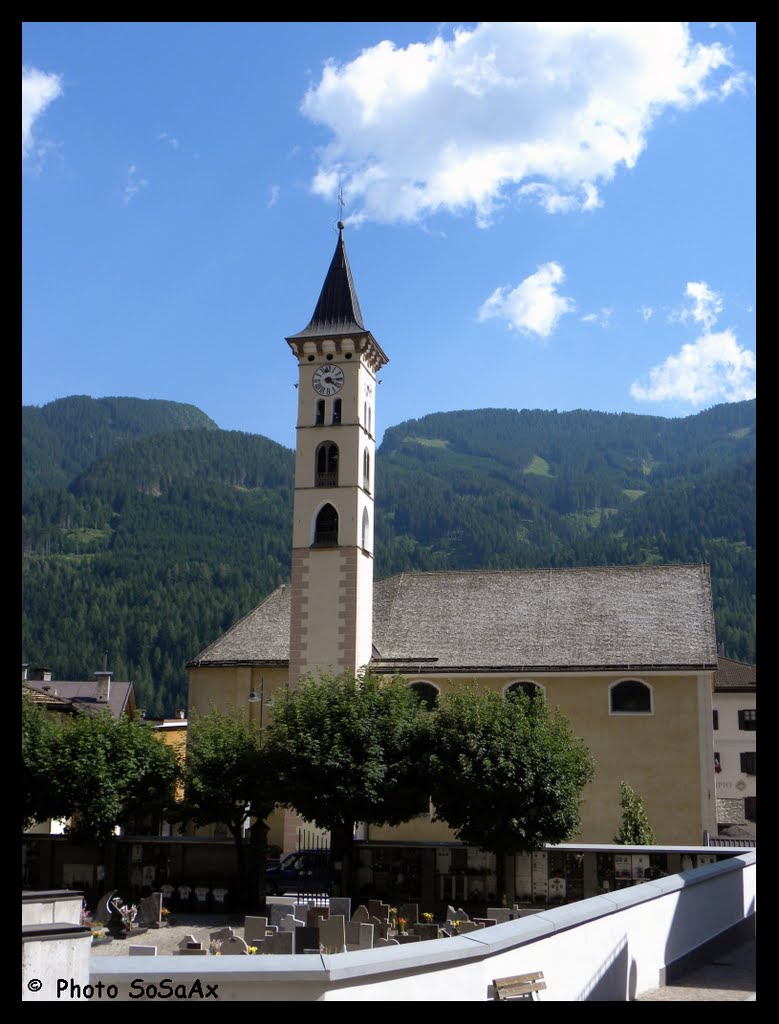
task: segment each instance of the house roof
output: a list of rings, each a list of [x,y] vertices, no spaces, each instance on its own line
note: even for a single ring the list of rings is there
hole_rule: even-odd
[[[716,669],[717,658],[709,573],[707,565],[672,565],[664,566],[622,566],[570,569],[405,573],[374,583],[373,669],[380,672],[404,672],[417,674],[599,670]],[[283,586],[196,657],[190,664],[285,664],[289,659],[290,588]]]
[[[343,240],[343,225],[340,221],[338,242],[315,309],[307,328],[290,337],[298,339],[322,337],[344,334],[367,333],[364,324]]]
[[[714,677],[714,688],[716,692],[756,690],[756,666],[719,656],[718,661],[718,667]]]
[[[77,710],[88,713],[98,713],[107,707],[115,718],[132,709],[134,705],[134,690],[132,682],[111,681],[108,703],[97,701],[97,681],[26,680],[24,686],[43,695],[50,704],[53,697],[69,703]]]

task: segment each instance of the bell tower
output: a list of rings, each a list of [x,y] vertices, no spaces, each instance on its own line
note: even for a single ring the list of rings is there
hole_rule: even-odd
[[[364,324],[343,240],[344,223],[338,222],[338,242],[315,309],[307,328],[286,339],[299,365],[292,557],[289,683],[294,687],[301,675],[348,671],[355,673],[369,662],[372,650],[375,417],[377,373],[389,360]]]

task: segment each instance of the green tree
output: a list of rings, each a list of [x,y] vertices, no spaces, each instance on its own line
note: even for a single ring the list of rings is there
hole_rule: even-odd
[[[140,811],[156,810],[162,814],[172,804],[178,768],[174,752],[161,742],[149,726],[124,716],[117,720],[107,711],[95,715],[79,713],[61,721],[35,718],[26,703],[23,718],[23,760],[29,785],[26,791],[28,802],[26,817],[41,821],[53,816],[72,819],[65,833],[90,839],[102,845],[114,834],[115,827],[127,824]]]
[[[447,693],[432,716],[431,771],[431,793],[437,819],[445,821],[461,841],[495,853],[498,895],[505,893],[505,855],[541,849],[546,843],[558,843],[575,837],[580,819],[581,790],[594,774],[594,764],[583,741],[573,736],[568,722],[558,711],[550,712],[542,699],[518,691],[506,697],[492,691],[482,691],[474,684]]]
[[[22,702],[22,786],[21,825],[23,830],[34,824],[63,816],[69,810],[62,801],[58,800],[51,786],[51,777],[57,763],[56,753],[54,745],[57,733],[54,725],[45,709],[34,701],[31,694],[23,693]]]
[[[655,841],[655,836],[647,817],[641,797],[624,781],[620,781],[622,822],[620,829],[614,839],[615,844],[628,845],[653,845]]]
[[[226,710],[212,709],[208,714],[192,717],[188,727],[187,752],[183,775],[184,800],[177,817],[197,825],[224,824],[232,837],[235,847],[239,898],[242,909],[253,911],[259,906],[264,890],[267,827],[265,821],[277,801],[277,785],[260,731],[236,708]],[[252,818],[251,842],[247,850],[244,833]]]
[[[357,821],[378,825],[398,825],[418,813],[423,802],[427,807],[428,787],[424,765],[429,718],[413,693],[400,677],[386,682],[370,673],[357,677],[348,673],[305,679],[296,689],[286,689],[274,700],[274,717],[268,734],[268,749],[279,784],[280,802],[331,832],[332,864],[342,863],[339,887],[343,893],[351,893],[353,829]]]

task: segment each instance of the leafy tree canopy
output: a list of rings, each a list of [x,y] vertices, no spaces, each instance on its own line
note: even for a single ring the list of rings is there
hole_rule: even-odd
[[[422,754],[426,747],[428,718],[415,695],[400,678],[385,682],[368,673],[358,678],[347,673],[303,680],[297,689],[287,689],[275,699],[273,724],[269,728],[268,748],[279,783],[280,801],[323,828],[350,828],[354,822],[397,825],[418,813],[427,791]]]
[[[180,816],[200,826],[216,823],[225,824],[235,839],[241,840],[244,827],[253,816],[263,821],[276,804],[275,783],[266,752],[262,746],[260,733],[237,708],[225,710],[213,709],[206,714],[192,717],[188,725],[187,755],[183,774],[184,786],[184,802]]]
[[[500,854],[529,851],[573,838],[580,823],[580,791],[594,775],[594,764],[583,741],[572,736],[568,721],[557,711],[549,712],[543,700],[518,692],[505,697],[470,684],[445,695],[432,719],[431,764],[432,799],[438,819],[447,822],[461,841]]]
[[[25,701],[23,719],[23,757],[26,776],[36,783],[28,791],[28,797],[35,805],[28,804],[27,816],[39,821],[51,817],[65,817],[73,820],[66,831],[103,843],[113,835],[115,827],[125,824],[141,809],[156,808],[161,811],[172,804],[178,767],[174,752],[161,742],[150,726],[123,716],[117,721],[107,711],[96,715],[77,714],[64,720],[42,719]]]

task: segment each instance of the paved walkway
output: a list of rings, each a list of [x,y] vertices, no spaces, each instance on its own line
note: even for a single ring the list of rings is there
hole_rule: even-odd
[[[751,940],[717,956],[709,963],[693,970],[670,985],[649,991],[638,997],[635,1001],[756,1001],[756,940]]]

